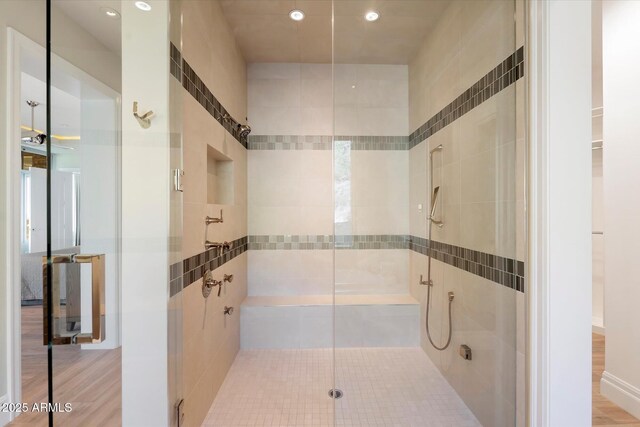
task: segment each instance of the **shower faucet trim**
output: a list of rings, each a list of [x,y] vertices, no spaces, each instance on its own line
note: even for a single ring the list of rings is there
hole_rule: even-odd
[[[229,250],[232,249],[233,244],[229,242],[225,241],[226,242],[212,242],[206,239],[205,244],[205,248],[206,250],[217,249],[219,252],[219,256],[220,254],[221,256],[225,249]]]
[[[205,220],[206,224],[207,225],[219,223],[223,223],[223,211],[221,208],[220,212],[220,216],[218,218],[207,216]]]
[[[211,270],[206,270],[203,277],[202,290],[203,297],[206,298],[210,295],[212,288],[218,286],[218,296],[220,296],[223,283],[224,282],[214,279]]]

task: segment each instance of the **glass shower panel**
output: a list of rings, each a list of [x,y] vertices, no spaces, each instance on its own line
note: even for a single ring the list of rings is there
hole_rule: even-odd
[[[514,426],[521,404],[524,351],[523,329],[524,273],[524,140],[518,116],[523,110],[515,91],[522,91],[523,52],[516,39],[516,2],[502,0],[433,2],[417,1],[396,2],[334,1],[334,136],[335,268],[335,387],[344,393],[336,402],[336,424],[365,423],[416,425],[439,421],[459,425]]]
[[[45,344],[53,344],[50,378],[51,386],[50,397],[54,403],[67,406],[51,415],[53,425],[121,422],[120,278],[121,196],[121,75],[119,10],[109,9],[113,17],[95,6],[87,5],[80,7],[74,2],[66,0],[50,0],[51,20],[49,24],[51,71],[46,83],[50,92],[50,132],[48,167],[51,178],[48,190],[50,202],[50,235],[46,237],[53,251],[51,271],[45,271],[44,301],[45,323]],[[84,23],[100,21],[110,32],[108,37]],[[47,331],[47,320],[53,329]]]

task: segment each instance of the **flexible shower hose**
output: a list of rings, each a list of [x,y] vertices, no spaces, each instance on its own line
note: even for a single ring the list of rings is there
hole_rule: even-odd
[[[448,338],[446,343],[444,346],[440,347],[435,344],[431,336],[429,326],[430,299],[431,293],[431,289],[432,285],[429,283],[427,294],[426,320],[426,333],[429,341],[433,347],[437,350],[442,351],[446,349],[450,344],[452,337],[452,313],[451,309],[453,298],[452,296],[449,297],[448,308],[448,321],[449,325]]]

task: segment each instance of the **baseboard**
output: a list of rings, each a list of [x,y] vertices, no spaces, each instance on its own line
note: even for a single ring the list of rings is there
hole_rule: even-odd
[[[601,335],[605,335],[605,327],[604,327],[602,319],[593,317],[592,320],[592,332]]]
[[[640,418],[640,389],[628,383],[605,371],[602,376],[600,386],[601,394],[637,418]]]

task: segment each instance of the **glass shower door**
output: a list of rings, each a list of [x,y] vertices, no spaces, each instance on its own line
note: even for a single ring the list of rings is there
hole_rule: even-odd
[[[44,412],[48,412],[49,425],[118,425],[122,424],[121,381],[121,299],[120,295],[121,177],[121,101],[120,16],[119,5],[104,7],[93,2],[77,2],[65,0],[47,0],[47,74],[43,86],[46,90],[46,122],[41,132],[47,136],[44,146],[47,159],[46,180],[47,255],[43,260],[43,343],[48,346],[49,369],[48,382],[49,405]]]
[[[153,424],[180,425],[184,420],[182,372],[182,191],[181,80],[173,77],[182,66],[171,46],[181,46],[181,20],[168,18],[180,15],[180,2],[102,2],[67,0],[47,0],[47,73],[42,83],[46,90],[45,154],[48,160],[46,181],[47,255],[43,261],[44,276],[43,335],[48,354],[49,425],[122,425],[140,417],[157,417]],[[146,368],[156,369],[163,381],[155,397],[138,392],[138,386],[152,388]],[[134,213],[123,219],[122,214],[136,210],[145,213],[140,225],[132,226]],[[145,261],[153,267],[141,274]],[[155,328],[153,319],[166,320]],[[140,408],[147,403],[156,413]],[[155,105],[155,115],[146,103]]]
[[[121,184],[120,133],[120,11],[116,8],[101,8],[92,4],[58,0],[48,2],[47,91],[46,155],[48,159],[47,176],[47,239],[48,255],[44,261],[44,343],[49,346],[50,367],[49,376],[49,420],[55,425],[121,425],[120,268],[120,188]]]

